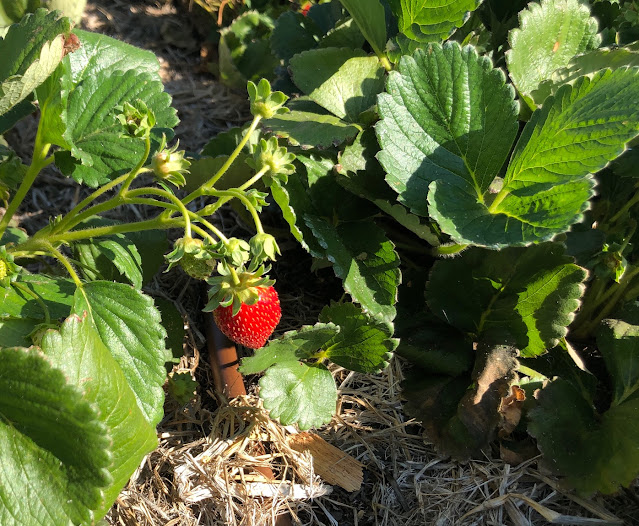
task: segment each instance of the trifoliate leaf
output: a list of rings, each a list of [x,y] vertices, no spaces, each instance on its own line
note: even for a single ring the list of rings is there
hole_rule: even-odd
[[[506,82],[502,72],[493,68],[488,58],[479,56],[472,47],[461,48],[458,43],[448,43],[443,46],[434,44],[409,56],[402,57],[397,71],[390,74],[387,85],[387,93],[380,95],[378,101],[381,119],[376,128],[382,150],[377,156],[387,173],[386,181],[399,195],[399,199],[415,213],[425,216],[429,215],[426,198],[431,181],[444,181],[475,195],[474,202],[481,201],[504,163],[517,133],[517,105],[514,100],[514,91]]]
[[[544,244],[526,248],[509,248],[498,252],[475,248],[470,249],[453,259],[438,260],[434,265],[426,291],[426,298],[431,309],[442,320],[485,341],[515,345],[525,357],[539,355],[557,344],[559,339],[566,335],[568,326],[572,321],[584,289],[583,283],[587,275],[586,271],[572,262],[572,258],[564,255],[562,244]]]
[[[153,300],[148,296],[128,285],[104,281],[93,281],[85,285],[75,293],[74,312],[80,315],[85,311],[89,314],[102,340],[120,366],[136,398],[144,416],[152,426],[156,426],[163,415],[163,406],[164,394],[162,388],[166,375],[164,364],[170,357],[165,347],[164,340],[166,333],[161,324],[160,314],[153,304]]]
[[[479,202],[477,194],[467,187],[455,186],[444,180],[432,183],[428,200],[430,214],[439,224],[443,231],[459,243],[471,243],[497,248],[510,245],[523,245],[550,240],[557,234],[568,230],[572,224],[579,222],[593,192],[593,175],[625,150],[625,144],[639,133],[639,107],[632,102],[639,97],[639,68],[600,71],[591,77],[581,77],[572,85],[566,85],[559,89],[554,97],[545,101],[544,106],[533,114],[518,141],[501,188],[497,194],[483,196],[484,204]]]
[[[276,340],[271,340],[266,346],[256,350],[253,356],[243,358],[241,367],[239,369],[242,374],[254,374],[264,371],[276,363],[308,359],[320,351],[330,339],[339,333],[340,328],[331,323],[318,323],[313,326],[305,326],[298,330],[285,333],[282,337]]]
[[[388,0],[392,10],[398,19],[399,32],[418,42],[432,42],[447,38],[457,28],[462,26],[466,20],[470,12],[474,11],[480,4],[482,0]]]
[[[0,450],[0,524],[11,526],[91,523],[103,500],[103,489],[112,482],[107,469],[112,460],[108,430],[98,417],[98,409],[83,397],[81,387],[65,378],[64,372],[54,367],[38,349],[4,348],[0,350],[0,359],[3,365],[0,369]]]
[[[264,402],[264,407],[270,411],[270,416],[279,420],[284,425],[297,423],[300,429],[307,429],[311,427],[317,427],[330,421],[336,409],[337,391],[333,377],[326,367],[320,364],[310,365],[297,361],[287,361],[273,365],[260,380],[260,396]]]
[[[342,367],[355,371],[365,373],[377,373],[387,366],[398,343],[398,339],[392,338],[394,325],[364,314],[359,307],[351,303],[343,303],[324,307],[319,317],[320,322],[333,323],[339,327],[339,332],[324,344],[325,357]]]
[[[328,259],[332,262],[336,276],[343,280],[344,289],[363,307],[364,311],[390,322],[395,316],[395,305],[398,285],[400,281],[399,256],[395,251],[393,243],[387,239],[383,230],[370,221],[361,221],[341,224],[335,227],[321,218],[307,215],[305,221],[326,252]]]
[[[364,51],[356,49],[340,48],[323,48],[303,52],[290,59],[290,67],[294,83],[312,100],[333,114],[349,122],[357,122],[361,113],[375,105],[377,95],[384,89],[384,70],[377,57],[368,57]]]
[[[135,395],[129,386],[121,368],[102,341],[99,334],[86,315],[82,318],[72,315],[65,322],[59,331],[48,331],[44,336],[42,342],[42,350],[54,366],[59,368],[72,383],[83,390],[85,399],[99,409],[99,420],[107,427],[111,443],[112,461],[108,469],[113,479],[104,493],[104,500],[97,514],[101,516],[106,513],[145,455],[157,447],[157,438],[154,426],[148,423],[137,404]]]
[[[529,3],[527,8],[519,13],[520,23],[518,29],[514,29],[509,33],[510,50],[506,52],[506,60],[511,77],[518,90],[524,94],[529,94],[537,88],[541,82],[551,78],[553,71],[568,65],[572,58],[588,50],[597,48],[602,40],[598,35],[598,24],[596,19],[591,17],[589,7],[578,0],[542,0],[540,4],[533,2]]]

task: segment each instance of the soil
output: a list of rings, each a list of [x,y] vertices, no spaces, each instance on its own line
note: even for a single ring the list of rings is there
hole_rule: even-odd
[[[287,438],[297,431],[268,420],[256,396],[256,378],[246,378],[250,395],[228,406],[214,393],[201,312],[203,291],[199,284],[178,272],[158,276],[147,292],[173,301],[183,316],[187,328],[183,356],[175,371],[192,372],[199,384],[196,397],[183,407],[167,396],[165,416],[158,429],[160,446],[143,461],[105,519],[110,525],[244,525],[273,524],[276,510],[290,513],[294,524],[343,526],[358,525],[547,525],[555,513],[568,517],[556,524],[611,524],[610,512],[628,524],[639,524],[639,499],[636,487],[617,496],[583,501],[562,488],[561,483],[547,472],[537,456],[516,466],[501,460],[498,452],[487,452],[483,459],[460,464],[440,456],[422,435],[420,426],[402,412],[401,386],[405,365],[396,358],[384,373],[366,376],[336,368],[333,372],[339,388],[338,413],[330,424],[317,431],[319,435],[362,463],[364,476],[362,488],[352,493],[326,485],[309,471],[309,461],[288,448]],[[231,91],[214,79],[207,62],[215,52],[209,38],[215,34],[216,19],[189,0],[90,0],[81,27],[100,32],[154,52],[160,61],[162,78],[181,119],[176,131],[181,147],[196,153],[218,132],[245,123],[249,115],[245,94]],[[273,269],[285,314],[277,334],[314,322],[321,307],[343,293],[329,268],[310,273],[312,261],[295,242],[284,241],[284,255]],[[27,228],[36,228],[77,200],[81,194],[73,183],[51,170],[36,188],[20,219]],[[324,496],[304,499],[252,497],[246,493],[247,465],[265,462],[283,479],[311,489]],[[230,235],[250,235],[249,231],[229,208],[216,217],[217,225]],[[7,138],[26,157],[36,121],[33,117]],[[127,210],[124,216],[140,218],[143,211]],[[246,432],[251,417],[256,427]]]

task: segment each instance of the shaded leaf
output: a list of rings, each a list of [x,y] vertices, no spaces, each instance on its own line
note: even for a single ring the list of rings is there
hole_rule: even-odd
[[[573,263],[571,258],[564,255],[563,246],[558,244],[544,244],[524,249],[511,248],[496,252],[476,248],[470,249],[453,259],[439,260],[434,265],[426,291],[426,295],[429,306],[440,319],[478,338],[495,343],[508,343],[516,346],[523,356],[536,356],[556,345],[567,333],[567,327],[572,321],[584,289],[583,283],[587,275],[586,271]]]
[[[399,258],[391,241],[387,239],[383,231],[371,221],[364,221],[341,224],[335,227],[322,219],[311,216],[305,216],[305,221],[326,251],[326,256],[333,264],[335,273],[343,282],[344,288],[356,302],[361,304],[365,312],[388,321],[394,319],[397,290],[400,281]]]
[[[378,56],[383,54],[387,40],[385,10],[382,4],[379,0],[340,0],[341,4],[344,6],[358,26],[364,36]]]
[[[97,409],[84,399],[79,387],[68,381],[62,371],[52,366],[38,349],[2,348],[0,354],[3,366],[0,370],[0,456],[2,463],[0,474],[0,524],[11,526],[91,523],[94,512],[102,503],[102,489],[112,481],[107,469],[111,461],[108,430],[98,418]]]
[[[577,388],[567,380],[558,379],[543,388],[538,395],[538,406],[529,413],[530,422],[528,428],[529,433],[537,439],[538,446],[546,459],[556,471],[566,476],[566,482],[582,494],[588,495],[597,491],[607,494],[616,492],[620,486],[628,487],[634,480],[639,472],[639,449],[637,441],[639,434],[639,398],[635,396],[601,414],[596,413],[591,400],[585,399]]]
[[[286,64],[296,54],[316,47],[322,34],[321,30],[317,27],[312,18],[292,11],[287,11],[280,16],[277,20],[274,28],[270,37],[270,45],[274,54]]]
[[[40,297],[49,310],[52,319],[66,318],[69,314],[74,301],[73,297],[76,287],[72,280],[63,278],[53,278],[38,274],[32,275],[24,274],[19,277],[19,282],[35,294]],[[14,286],[0,289],[0,317],[30,318],[43,321],[45,317],[43,309],[33,296],[24,292]]]

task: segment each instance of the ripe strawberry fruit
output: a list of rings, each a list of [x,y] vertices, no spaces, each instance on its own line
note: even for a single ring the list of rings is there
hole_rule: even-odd
[[[237,314],[233,317],[232,306],[219,306],[213,310],[214,318],[221,332],[233,341],[246,347],[256,349],[264,346],[281,319],[281,309],[278,294],[272,286],[258,288],[258,301],[252,305],[242,304]]]

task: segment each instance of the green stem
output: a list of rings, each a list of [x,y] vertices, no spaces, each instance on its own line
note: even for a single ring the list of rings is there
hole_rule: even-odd
[[[238,190],[244,191],[245,190],[250,187],[259,180],[262,176],[268,172],[269,168],[268,167],[264,167],[258,171],[254,176],[239,187]]]
[[[33,291],[23,284],[17,281],[12,283],[12,286],[19,289],[24,293],[32,297],[44,311],[45,320],[44,321],[45,324],[50,324],[51,321],[49,309],[40,296],[34,291]]]
[[[611,225],[615,223],[622,217],[627,214],[632,207],[639,202],[639,192],[637,192],[630,200],[626,202],[622,208],[614,215],[612,217],[608,222]]]
[[[223,191],[208,190],[208,195],[216,196],[220,198],[211,209],[209,213],[213,213],[217,210],[224,204],[233,198],[236,198],[242,202],[247,210],[252,216],[256,229],[256,233],[264,233],[260,218],[255,208],[245,194],[236,189],[230,189]]]
[[[41,127],[39,126],[35,141],[32,161],[19,187],[5,212],[0,223],[0,237],[1,239],[11,219],[18,209],[32,185],[40,171],[53,161],[53,156],[46,158],[52,144],[42,144],[40,137]]]
[[[184,233],[185,237],[190,238],[191,236],[191,228],[190,213],[189,211],[180,199],[168,191],[156,188],[141,188],[139,189],[127,192],[123,195],[127,198],[129,197],[134,198],[140,195],[146,195],[148,194],[163,197],[173,203],[181,213],[184,219]]]
[[[206,195],[208,189],[211,189],[215,184],[226,172],[241,152],[260,122],[261,118],[260,116],[255,116],[251,124],[247,130],[241,141],[222,166],[210,179],[199,188],[187,196],[181,201],[185,204],[187,204],[199,197]]]
[[[496,196],[492,203],[491,204],[488,209],[490,213],[495,214],[496,210],[501,203],[507,196],[510,192],[502,188]]]
[[[385,54],[378,54],[378,56],[380,63],[385,69],[385,70],[389,72],[393,70],[392,65]]]
[[[84,199],[65,215],[65,217],[51,230],[55,233],[65,230],[73,218],[79,214],[82,210],[96,199],[119,184],[124,182],[130,176],[130,172],[119,177],[99,188]]]
[[[151,144],[150,135],[147,134],[145,138],[145,150],[143,156],[138,163],[130,173],[125,181],[119,191],[119,196],[124,196],[128,190],[131,184],[142,168],[147,162],[150,151]]]
[[[73,267],[66,257],[58,250],[51,245],[47,247],[51,255],[53,255],[63,265],[78,288],[82,288],[83,285],[79,277],[75,271]]]
[[[613,289],[613,293],[606,292],[605,297],[607,302],[593,319],[589,322],[585,323],[574,332],[574,337],[582,339],[589,337],[595,329],[599,326],[600,322],[608,316],[617,305],[633,280],[639,273],[639,267],[631,268],[630,266],[619,283]]]

